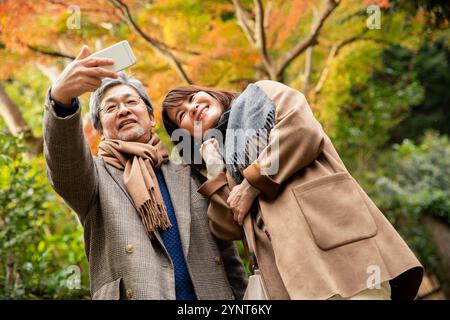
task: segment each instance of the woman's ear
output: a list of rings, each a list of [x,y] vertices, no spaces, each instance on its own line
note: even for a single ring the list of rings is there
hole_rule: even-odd
[[[155,127],[156,123],[156,119],[154,113],[152,113],[148,116],[150,117],[150,121],[152,128]]]

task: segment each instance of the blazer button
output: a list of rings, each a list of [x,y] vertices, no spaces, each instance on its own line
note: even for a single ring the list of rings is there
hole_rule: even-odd
[[[133,295],[133,293],[132,289],[127,289],[126,291],[126,295],[128,299],[132,299]]]
[[[215,256],[214,259],[214,260],[217,265],[220,265],[221,263],[221,258],[219,256]]]
[[[128,253],[132,253],[134,252],[134,248],[133,245],[129,244],[128,244],[126,248],[126,252]]]

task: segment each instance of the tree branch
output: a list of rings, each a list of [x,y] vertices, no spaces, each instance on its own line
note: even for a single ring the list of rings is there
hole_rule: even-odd
[[[269,25],[269,22],[270,14],[273,8],[273,2],[271,1],[267,1],[266,5],[266,9],[264,11],[264,28],[267,29],[268,29]]]
[[[323,87],[328,77],[330,67],[333,60],[338,54],[342,48],[356,41],[364,40],[377,41],[377,39],[363,38],[364,34],[369,30],[365,28],[363,31],[356,35],[350,37],[337,44],[332,46],[328,55],[327,59],[325,63],[325,67],[323,68],[318,81],[314,89],[314,94],[319,94]]]
[[[239,0],[232,0],[233,3],[235,8],[237,21],[239,26],[240,26],[248,40],[254,46],[256,42],[255,37],[252,26],[252,20],[247,17],[245,9],[242,6]]]
[[[193,84],[193,81],[189,77],[183,67],[180,61],[179,61],[165,44],[154,38],[145,33],[136,23],[133,18],[128,5],[120,0],[110,0],[111,3],[123,13],[130,25],[156,52],[160,54],[167,59],[169,63],[173,66],[178,74],[185,82],[189,84]]]
[[[270,56],[268,55],[266,43],[266,37],[264,25],[264,9],[261,0],[254,0],[255,10],[255,30],[254,34],[256,39],[256,47],[259,51],[265,66],[270,72],[272,68],[272,64]]]
[[[310,81],[312,70],[313,50],[314,46],[309,46],[306,51],[305,64],[305,69],[303,85],[303,93],[306,95],[309,88]],[[316,6],[314,6],[313,9],[313,22],[311,26],[311,30],[317,23],[318,19],[319,16],[318,11]]]
[[[45,49],[40,47],[29,45],[27,45],[27,48],[33,51],[38,53],[55,57],[58,57],[72,59],[72,60],[75,59],[75,56],[68,55],[63,53],[59,52],[49,49]]]
[[[317,21],[313,24],[312,29],[308,36],[303,40],[297,44],[294,48],[285,54],[277,63],[277,77],[280,77],[283,72],[290,62],[291,62],[308,48],[308,47],[313,46],[318,43],[317,41],[317,37],[320,31],[323,26],[325,21],[336,8],[339,4],[339,0],[328,0],[325,9],[321,13]]]

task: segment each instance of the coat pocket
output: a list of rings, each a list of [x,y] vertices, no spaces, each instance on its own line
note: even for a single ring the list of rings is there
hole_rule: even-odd
[[[109,282],[105,284],[93,294],[92,299],[95,300],[120,300],[121,294],[122,278],[119,278],[119,279]]]
[[[328,176],[322,177],[312,181],[299,185],[293,188],[296,199],[307,222],[314,238],[315,243],[323,250],[327,250],[353,242],[375,236],[377,232],[377,228],[369,210],[365,202],[354,181],[346,171]]]

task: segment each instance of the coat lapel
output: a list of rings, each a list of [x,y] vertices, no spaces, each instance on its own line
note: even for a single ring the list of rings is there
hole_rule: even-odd
[[[190,207],[191,198],[190,181],[190,167],[188,166],[176,165],[170,162],[168,164],[161,167],[170,196],[176,217],[181,241],[183,249],[184,255],[186,258],[189,251],[191,218]]]

